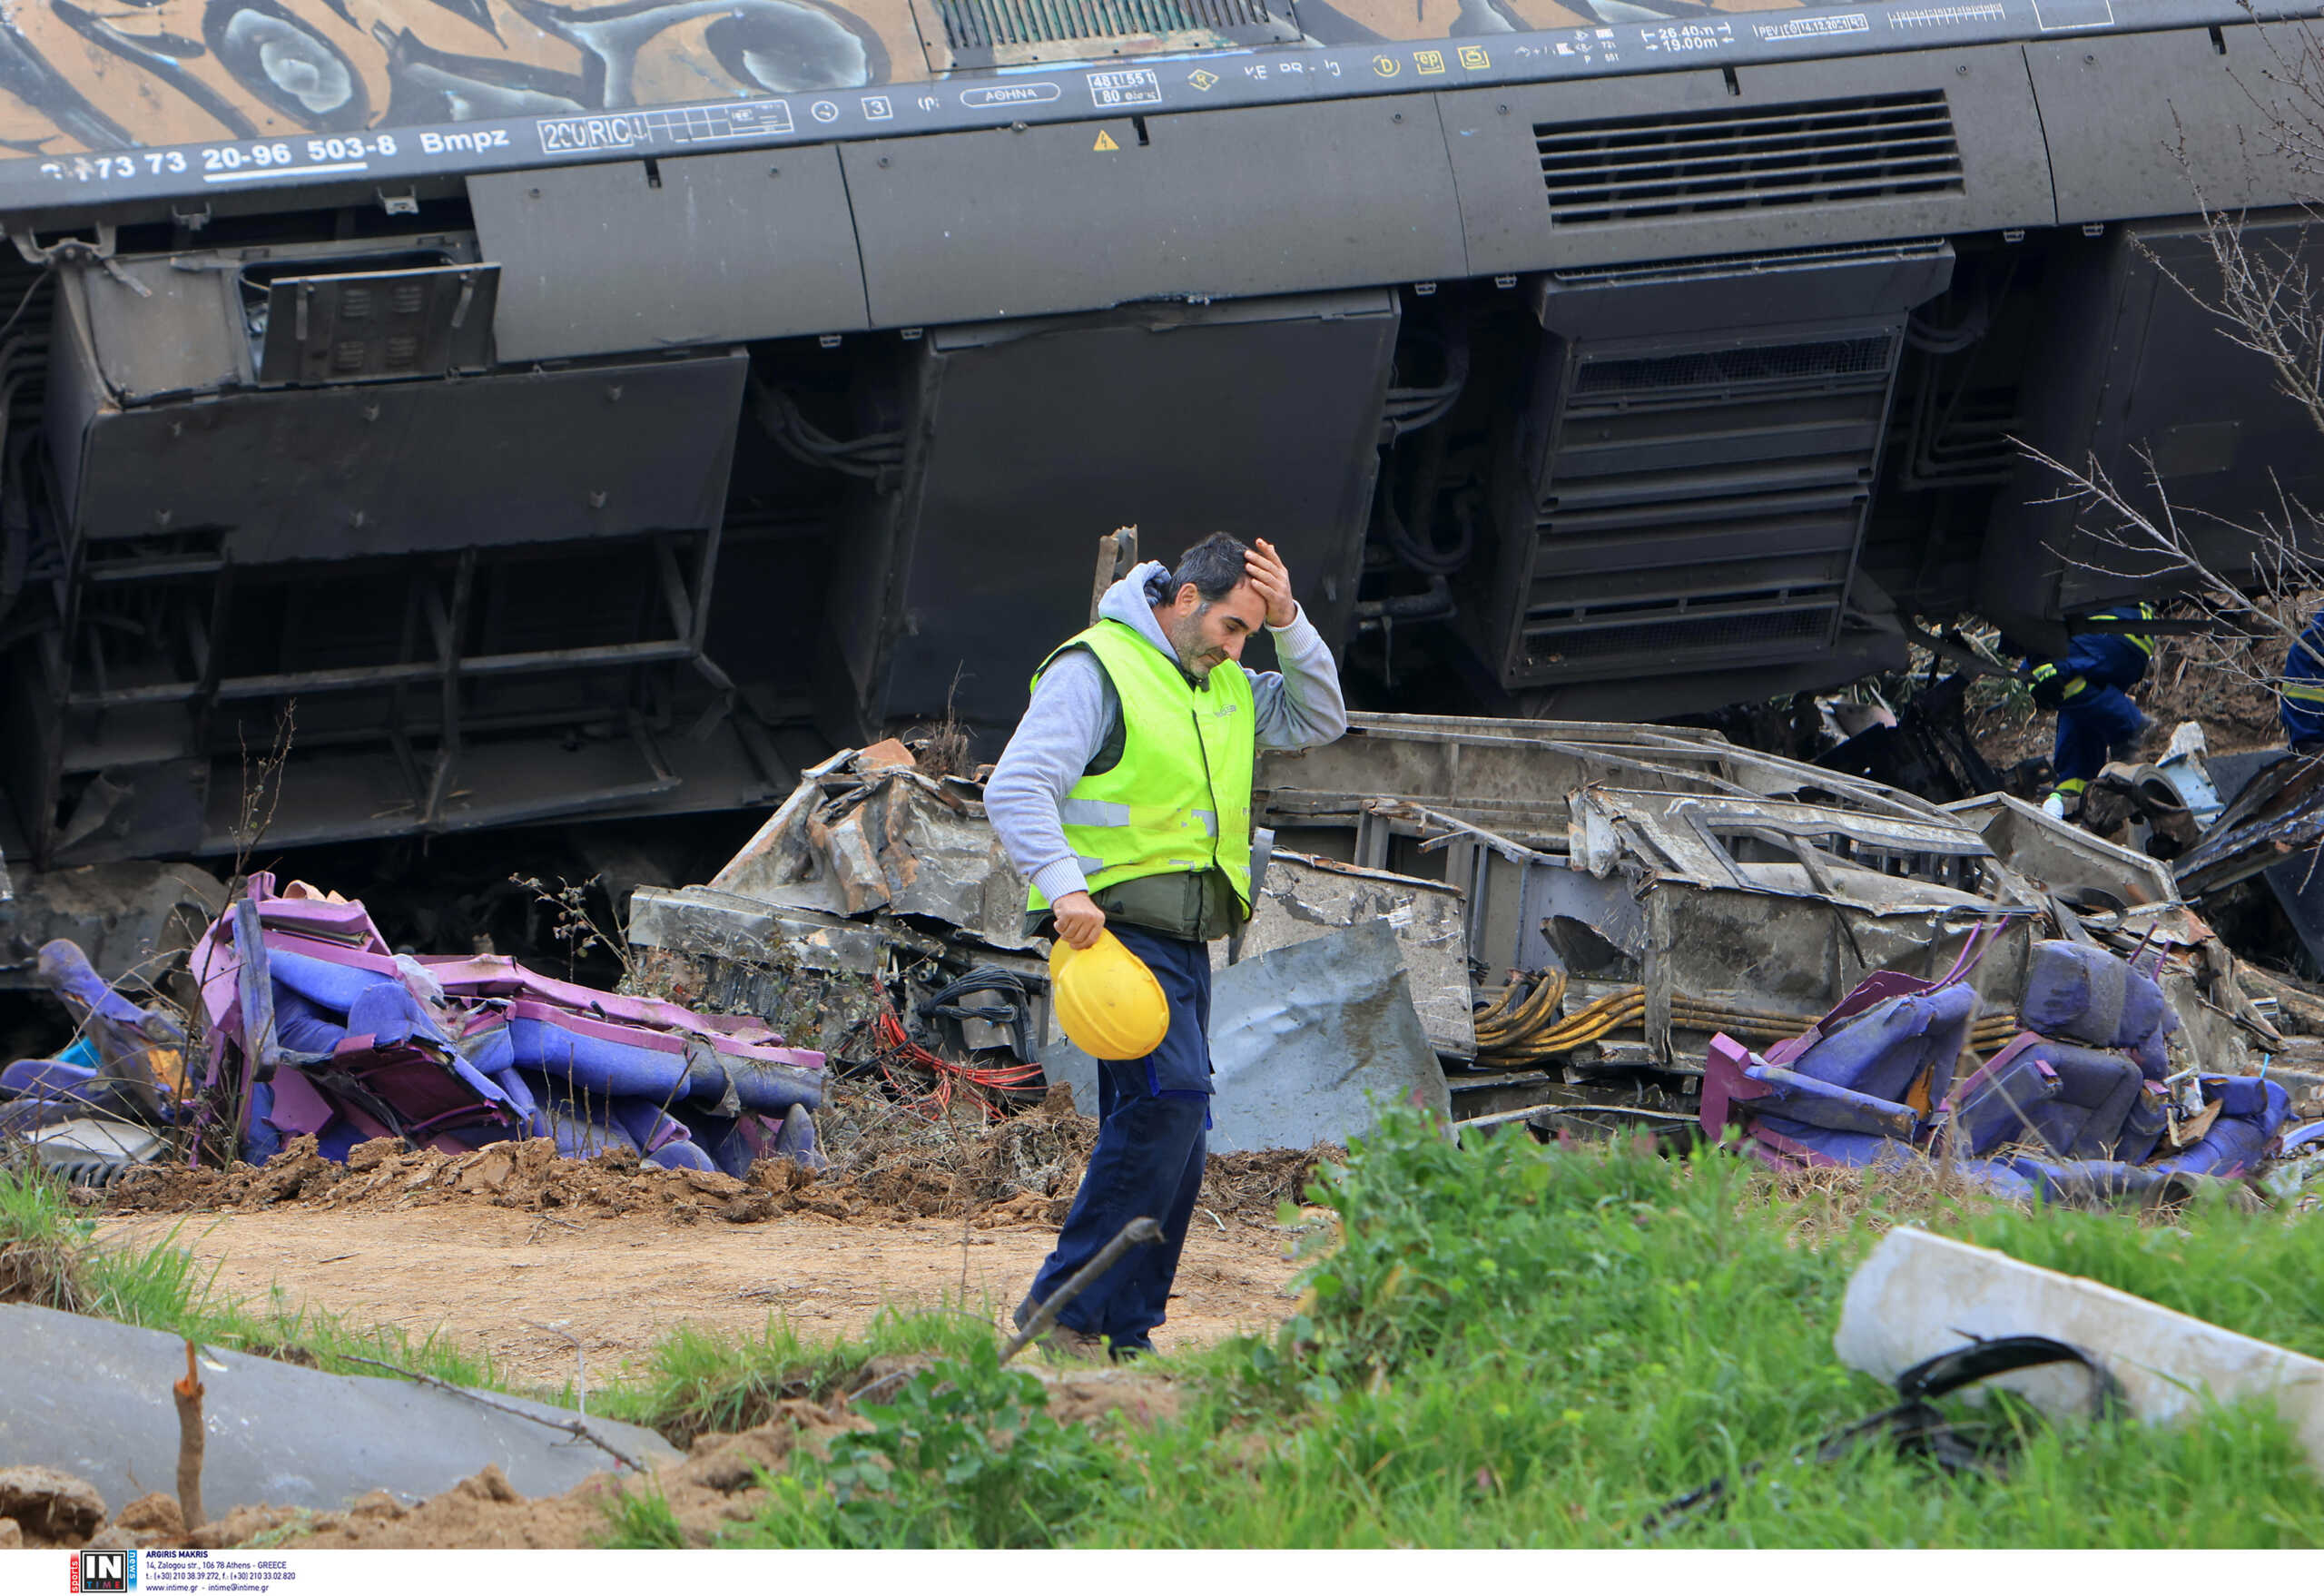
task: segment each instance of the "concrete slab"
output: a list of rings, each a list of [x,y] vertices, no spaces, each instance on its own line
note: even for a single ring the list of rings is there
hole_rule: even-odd
[[[1843,1362],[1889,1383],[1907,1367],[1974,1337],[2037,1335],[2065,1342],[2091,1355],[2119,1382],[2131,1412],[2151,1423],[2172,1422],[2201,1412],[2207,1394],[2223,1403],[2257,1396],[2272,1402],[2320,1473],[2324,1472],[2324,1362],[2226,1329],[2090,1280],[2027,1265],[2001,1254],[1911,1228],[1897,1228],[1881,1241],[1850,1281],[1834,1347]],[[2062,1416],[2087,1413],[2091,1382],[2080,1369],[2053,1367],[2024,1371],[1993,1382],[2018,1390],[2044,1411]]]
[[[593,1473],[617,1466],[606,1451],[527,1418],[493,1411],[460,1395],[393,1378],[337,1375],[232,1352],[205,1350],[201,1376],[207,1392],[203,1499],[213,1514],[256,1502],[332,1510],[375,1488],[408,1500],[431,1496],[493,1463],[527,1496],[561,1493]],[[0,1306],[0,1462],[54,1467],[90,1482],[114,1511],[147,1491],[173,1491],[179,1426],[169,1387],[184,1374],[183,1342],[175,1335],[30,1305]],[[678,1455],[664,1440],[640,1427],[590,1418],[588,1428],[647,1467]],[[562,1423],[579,1418],[570,1411],[493,1393],[491,1400]]]

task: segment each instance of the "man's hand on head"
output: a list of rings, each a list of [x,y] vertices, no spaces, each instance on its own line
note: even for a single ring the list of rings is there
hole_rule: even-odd
[[[1086,951],[1094,945],[1106,926],[1107,917],[1087,891],[1066,893],[1051,906],[1059,937],[1078,951]]]
[[[1277,629],[1290,625],[1298,616],[1298,605],[1294,597],[1287,570],[1271,543],[1256,539],[1246,560],[1246,577],[1265,603],[1265,625]]]

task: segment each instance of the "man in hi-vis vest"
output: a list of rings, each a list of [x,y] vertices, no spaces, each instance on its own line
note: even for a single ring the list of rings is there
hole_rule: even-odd
[[[1295,602],[1288,573],[1272,547],[1215,533],[1187,551],[1173,572],[1157,561],[1141,564],[1104,593],[1097,623],[1053,652],[1033,679],[1029,707],[986,785],[986,810],[1014,864],[1031,882],[1029,911],[1041,930],[1085,950],[1109,930],[1153,970],[1168,1002],[1169,1025],[1162,1044],[1144,1059],[1099,1063],[1100,1135],[1055,1249],[1039,1272],[1018,1324],[1135,1217],[1155,1217],[1164,1227],[1160,1245],[1134,1249],[1062,1312],[1049,1345],[1082,1355],[1137,1356],[1160,1323],[1204,1173],[1210,1092],[1208,943],[1246,921],[1251,908],[1251,801],[1256,752],[1328,744],[1345,731],[1345,707],[1330,649]],[[1282,673],[1246,674],[1238,656],[1262,625],[1271,631]]]

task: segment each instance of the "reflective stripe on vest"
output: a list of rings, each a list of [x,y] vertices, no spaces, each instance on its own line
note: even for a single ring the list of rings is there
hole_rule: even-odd
[[[1189,682],[1177,662],[1123,623],[1104,619],[1059,647],[1086,646],[1104,668],[1120,704],[1125,735],[1121,759],[1110,771],[1082,775],[1059,806],[1059,821],[1092,891],[1142,876],[1219,868],[1231,884],[1245,915],[1250,905],[1250,807],[1256,754],[1255,704],[1248,677],[1236,661],[1221,661],[1200,689]],[[1028,898],[1035,912],[1049,907],[1047,900],[1036,890]]]
[[[2324,705],[2324,681],[2286,681],[2280,685],[2280,690],[2284,697],[2303,704]]]
[[[2135,613],[2128,610],[2112,610],[2094,615],[2090,618],[2094,621],[2127,621],[2134,619],[2151,621],[2155,618],[2152,605],[2142,603],[2136,606]],[[2153,635],[2124,633],[2117,635],[2123,636],[2150,658],[2154,652],[2155,641]]]
[[[2031,674],[2032,681],[2038,683],[2045,682],[2058,675],[2058,668],[2054,664],[2046,662],[2034,667]],[[2085,678],[2077,675],[2069,679],[2061,690],[2061,698],[2072,698],[2085,690],[2088,685]]]

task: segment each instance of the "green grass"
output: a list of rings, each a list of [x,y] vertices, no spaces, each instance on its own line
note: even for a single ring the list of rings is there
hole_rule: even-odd
[[[873,1427],[833,1441],[825,1459],[797,1452],[725,1541],[751,1546],[2313,1546],[2324,1541],[2324,1490],[2273,1411],[2241,1405],[2163,1430],[2122,1422],[2052,1426],[2014,1403],[1956,1410],[2014,1438],[2005,1473],[1951,1474],[1871,1443],[1830,1463],[1792,1461],[1828,1431],[1894,1402],[1893,1392],[1837,1362],[1830,1342],[1849,1274],[1889,1223],[1916,1221],[2043,1266],[2088,1276],[2244,1333],[2324,1356],[2324,1224],[2205,1206],[2165,1228],[2119,1216],[2000,1208],[1879,1182],[1784,1195],[1725,1154],[1674,1161],[1620,1148],[1555,1151],[1514,1136],[1461,1149],[1408,1117],[1361,1145],[1319,1195],[1337,1219],[1334,1249],[1314,1261],[1300,1310],[1282,1331],[1163,1361],[1181,1401],[1176,1418],[1152,1427],[1056,1423],[1035,1380],[997,1364],[991,1331],[968,1314],[886,1315],[855,1343],[811,1345],[783,1323],[739,1342],[680,1332],[592,1401],[591,1411],[654,1425],[675,1440],[758,1423],[785,1396],[829,1397],[880,1354],[935,1354],[937,1363],[862,1409]],[[342,1324],[220,1303],[167,1244],[136,1254],[83,1253],[79,1269],[101,1312],[171,1329],[194,1325],[218,1345],[306,1346],[323,1363],[358,1344],[397,1348],[389,1360],[484,1384],[494,1372],[436,1344],[373,1339]],[[633,1492],[608,1516],[608,1543],[651,1548],[683,1540],[667,1502]],[[0,1239],[78,1224],[54,1200],[0,1186]],[[1649,1533],[1659,1506],[1718,1476],[1738,1483],[1723,1505]]]
[[[763,1422],[783,1398],[830,1401],[870,1362],[882,1356],[917,1355],[961,1356],[992,1343],[991,1317],[948,1306],[931,1311],[880,1310],[858,1337],[828,1343],[807,1343],[787,1320],[772,1319],[761,1335],[746,1337],[714,1336],[683,1327],[658,1341],[642,1370],[592,1399],[592,1412],[655,1428],[681,1447],[705,1432],[734,1433]]]
[[[226,1296],[182,1241],[187,1226],[182,1224],[148,1246],[127,1248],[97,1245],[94,1222],[72,1205],[57,1183],[34,1171],[0,1169],[0,1244],[36,1244],[58,1262],[82,1313],[185,1336],[202,1345],[287,1359],[337,1373],[379,1374],[381,1370],[353,1360],[365,1357],[465,1385],[497,1386],[503,1384],[490,1359],[432,1334],[414,1338],[396,1327],[361,1327],[332,1315],[294,1306],[279,1288],[261,1305]]]
[[[2324,1539],[2324,1492],[2273,1412],[2239,1407],[2167,1431],[2125,1423],[2051,1427],[2012,1404],[1977,1414],[2017,1431],[2021,1444],[2006,1475],[1950,1475],[1869,1444],[1828,1465],[1787,1461],[1833,1427],[1893,1403],[1891,1391],[1836,1362],[1830,1342],[1848,1275],[1887,1220],[1911,1217],[2048,1265],[2093,1276],[2252,1334],[2301,1346],[2319,1336],[2318,1226],[2209,1209],[2162,1231],[2112,1216],[2007,1211],[1920,1199],[1911,1214],[1873,1207],[1833,1231],[1824,1199],[1777,1200],[1735,1160],[1714,1153],[1681,1164],[1620,1150],[1555,1152],[1511,1137],[1462,1151],[1413,1120],[1396,1120],[1359,1149],[1324,1195],[1342,1223],[1340,1245],[1313,1268],[1306,1308],[1275,1338],[1229,1343],[1176,1364],[1187,1404],[1171,1424],[1068,1436],[1027,1422],[980,1369],[958,1361],[922,1378],[986,1403],[1021,1449],[1056,1453],[1072,1490],[1025,1489],[1015,1518],[967,1502],[947,1470],[911,1461],[931,1420],[900,1402],[869,1437],[835,1445],[829,1463],[803,1459],[734,1544],[1068,1544],[1121,1546],[2308,1546]],[[1723,1506],[1649,1537],[1646,1525],[1662,1502],[1756,1462],[1766,1465]]]
[[[2007,1209],[1984,1215],[1957,1229],[1960,1237],[2048,1268],[2091,1277],[2175,1310],[2324,1359],[2324,1224],[2315,1216],[2294,1221],[2274,1214],[2245,1214],[2221,1204],[2173,1227],[2142,1228],[2116,1216],[2056,1212],[2031,1215]]]

